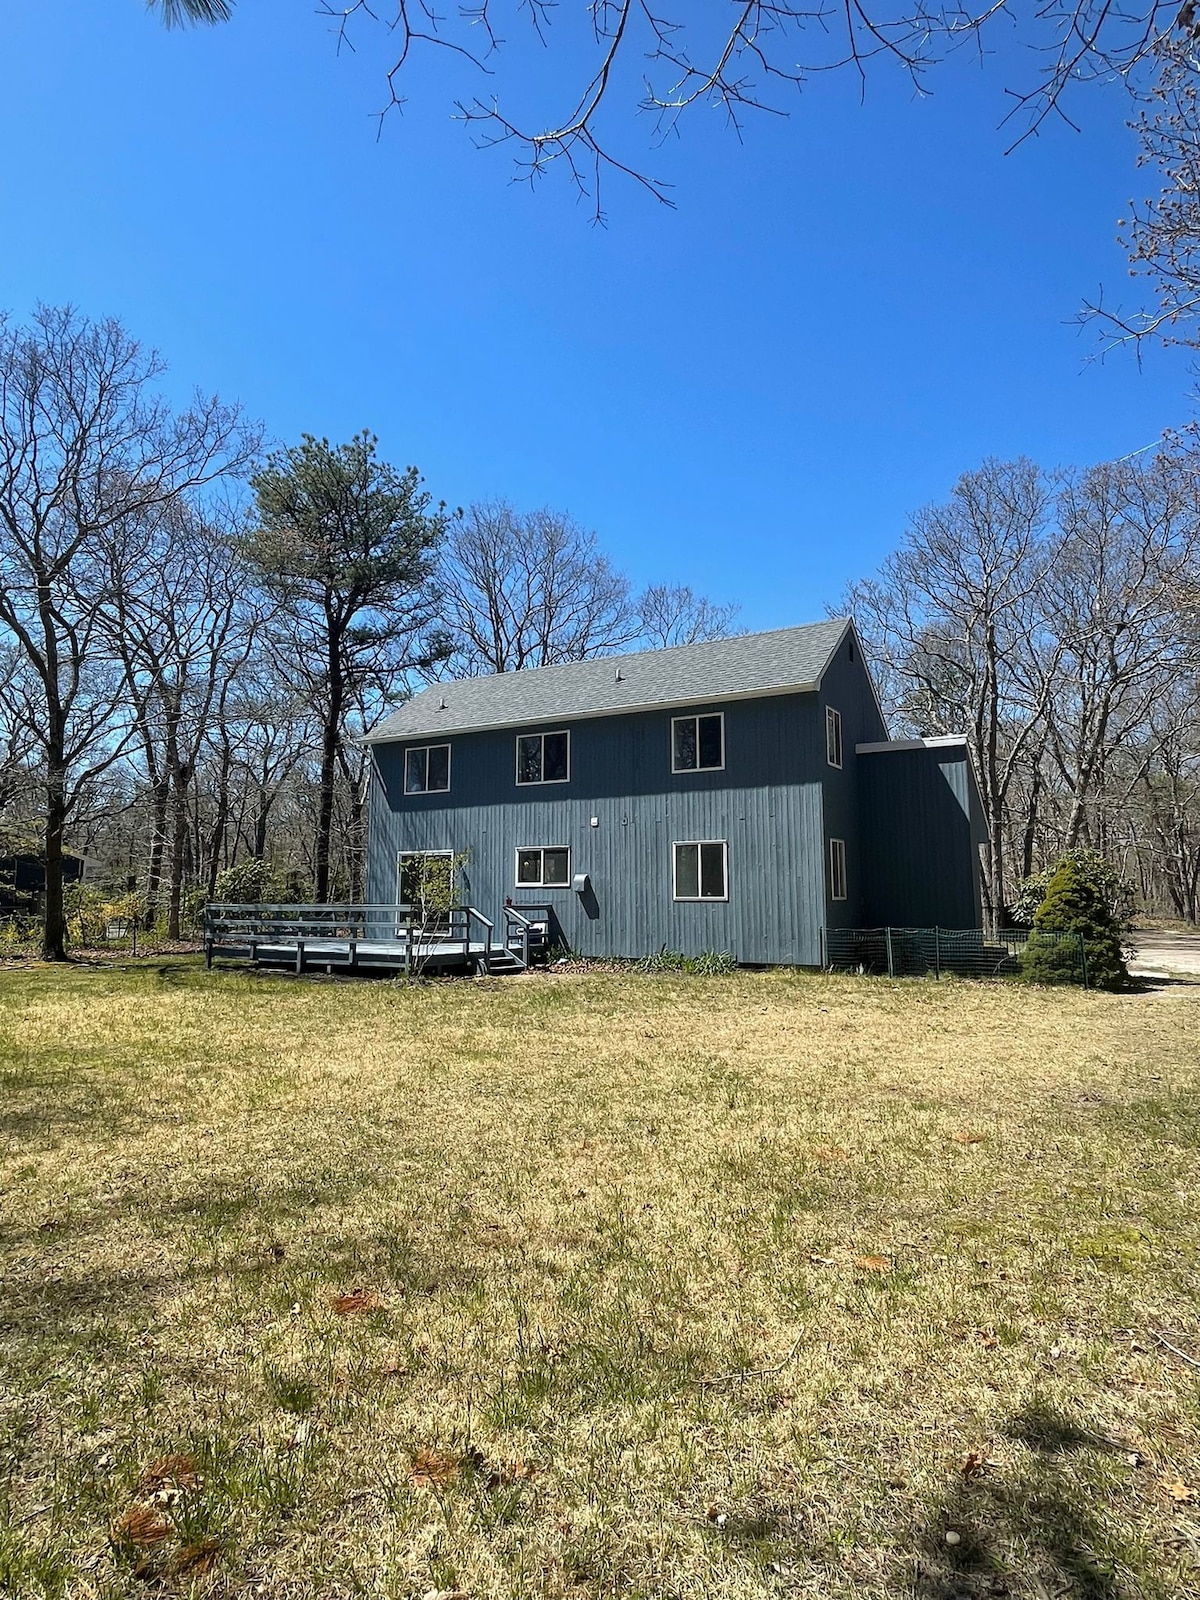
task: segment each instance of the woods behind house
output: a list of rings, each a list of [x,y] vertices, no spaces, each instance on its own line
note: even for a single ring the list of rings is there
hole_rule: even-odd
[[[313,436],[279,449],[236,406],[198,394],[185,408],[168,407],[159,390],[163,363],[115,322],[44,307],[26,325],[0,324],[0,856],[33,851],[45,859],[47,886],[40,938],[47,958],[65,955],[69,921],[60,868],[66,849],[88,857],[90,881],[140,921],[180,938],[207,897],[361,899],[368,757],[358,738],[417,681],[543,665],[724,636],[736,630],[736,610],[668,579],[640,592],[571,516],[545,509],[522,513],[499,501],[461,509],[435,498],[416,468],[389,465],[369,432],[338,446]],[[1028,462],[991,462],[960,480],[947,504],[920,510],[877,576],[852,585],[846,598],[870,649],[896,733],[968,732],[988,820],[985,890],[989,914],[998,919],[1021,881],[1068,845],[1091,844],[1136,879],[1144,905],[1195,921],[1200,903],[1200,449],[1187,437],[1136,459],[1076,473],[1049,473]],[[813,615],[816,597],[795,595],[787,621]]]

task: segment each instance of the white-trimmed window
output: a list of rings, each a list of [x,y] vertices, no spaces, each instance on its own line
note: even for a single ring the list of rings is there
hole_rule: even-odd
[[[830,766],[840,769],[843,764],[842,721],[840,712],[832,707],[826,707],[826,718],[827,759]]]
[[[566,730],[518,736],[516,740],[516,781],[518,785],[526,785],[570,781],[570,733]]]
[[[831,901],[845,901],[847,897],[846,854],[845,841],[831,837],[829,841],[829,888]]]
[[[405,751],[404,793],[411,794],[446,792],[450,787],[450,744],[442,744],[423,747],[414,747]]]
[[[568,847],[528,847],[517,849],[515,883],[521,887],[568,887],[571,881],[570,862],[570,851]]]
[[[728,899],[727,847],[726,841],[687,841],[673,843],[673,898],[677,901],[724,901]]]
[[[676,717],[672,719],[672,772],[677,773],[722,769],[724,765],[724,716],[720,713]]]

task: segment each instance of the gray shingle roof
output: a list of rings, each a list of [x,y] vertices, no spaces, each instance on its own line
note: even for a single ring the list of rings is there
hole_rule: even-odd
[[[702,703],[779,691],[815,688],[849,624],[840,618],[787,629],[535,669],[437,683],[413,697],[384,720],[369,735],[368,742],[408,739],[518,725],[535,725],[589,716],[618,714],[662,706]]]

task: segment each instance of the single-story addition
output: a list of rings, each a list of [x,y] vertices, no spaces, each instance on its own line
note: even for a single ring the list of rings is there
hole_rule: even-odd
[[[456,897],[499,924],[508,905],[546,923],[551,941],[586,956],[637,957],[658,951],[726,952],[742,963],[821,965],[829,929],[885,925],[979,927],[979,800],[963,738],[891,741],[854,625],[840,618],[777,631],[433,685],[404,704],[373,731],[367,895],[375,905],[407,905],[422,855],[460,857]]]

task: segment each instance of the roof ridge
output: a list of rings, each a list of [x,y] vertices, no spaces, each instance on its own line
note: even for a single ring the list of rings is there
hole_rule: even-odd
[[[649,656],[661,657],[680,651],[757,641],[777,635],[798,633],[821,627],[845,626],[851,619],[847,614],[811,622],[773,629],[720,636],[712,639],[697,640],[633,651],[614,651],[573,661],[547,663],[534,667],[509,668],[501,672],[471,674],[463,677],[434,680],[419,691],[412,699],[434,690],[460,684],[471,684],[520,676],[526,679],[532,673],[538,674],[600,666],[605,663],[633,661]]]
[[[619,715],[656,708],[732,700],[749,696],[809,691],[818,687],[829,662],[853,623],[848,617],[830,617],[794,626],[646,650],[618,652],[585,660],[431,682],[383,718],[366,738],[369,742],[466,732],[522,724],[532,725],[602,715]]]

